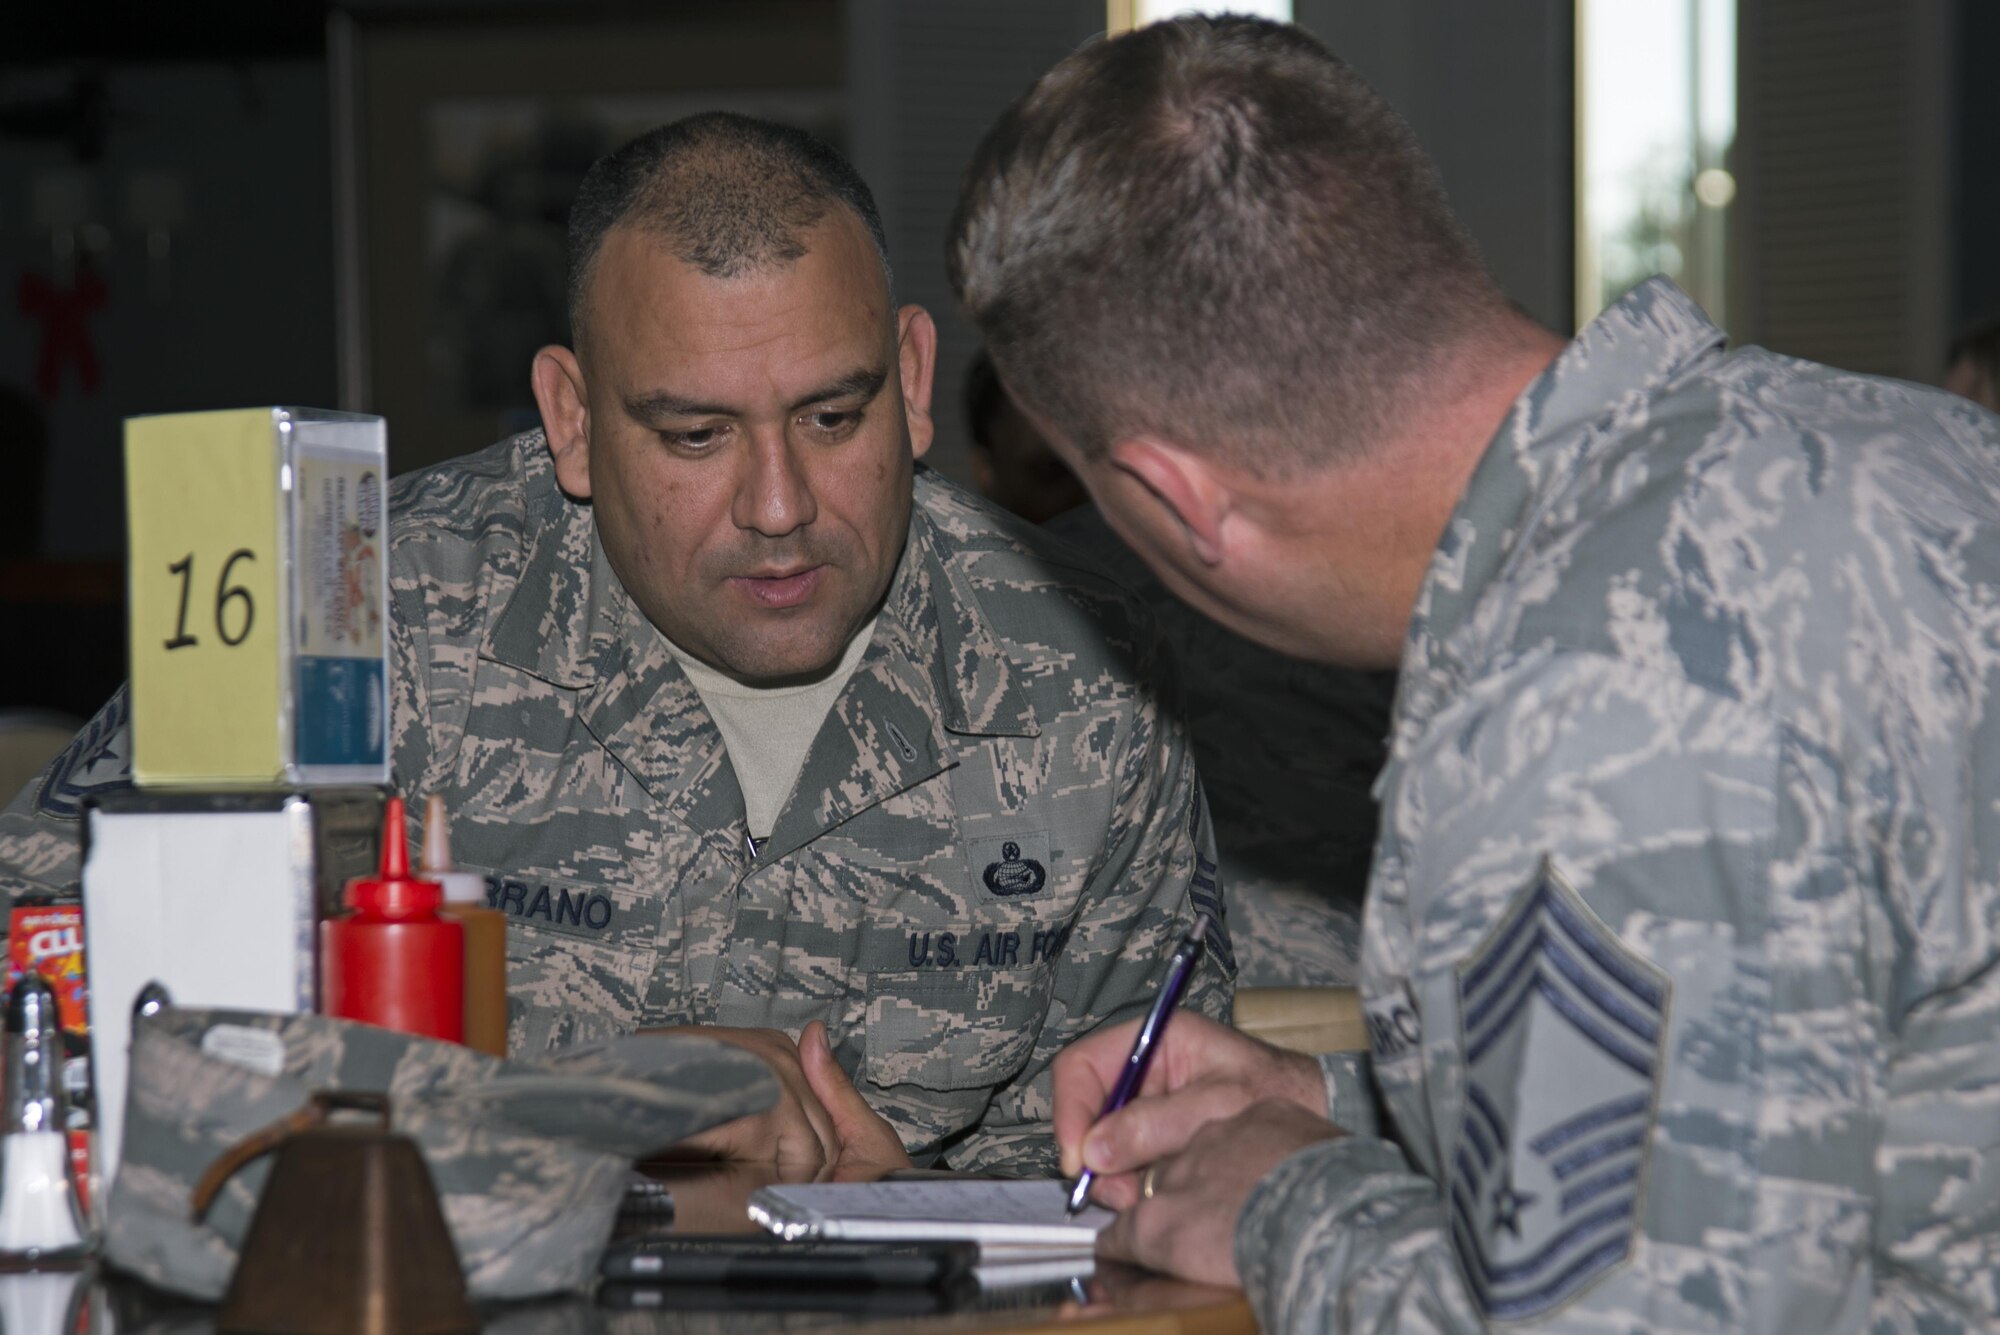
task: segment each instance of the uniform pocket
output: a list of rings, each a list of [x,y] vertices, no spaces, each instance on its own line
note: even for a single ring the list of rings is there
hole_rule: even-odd
[[[1050,981],[1047,964],[1022,967],[973,969],[962,972],[927,970],[874,972],[868,975],[864,1069],[868,1080],[881,1088],[906,1085],[939,1091],[997,1088],[1011,1081],[1026,1064],[1045,1021]]]
[[[574,1044],[599,1041],[630,1032],[637,1027],[652,957],[650,952],[511,921],[507,933],[508,976],[509,1056],[531,1057]]]

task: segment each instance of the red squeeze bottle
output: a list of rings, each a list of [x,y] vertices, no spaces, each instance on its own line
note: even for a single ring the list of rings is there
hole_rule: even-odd
[[[457,1042],[463,1042],[463,930],[459,923],[439,914],[444,892],[440,882],[410,877],[403,800],[392,796],[385,805],[379,877],[350,879],[343,900],[352,912],[321,924],[322,1013],[408,1033]]]

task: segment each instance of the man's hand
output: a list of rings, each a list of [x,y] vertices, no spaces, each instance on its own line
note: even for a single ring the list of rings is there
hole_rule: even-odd
[[[1204,1124],[1233,1116],[1258,1100],[1281,1099],[1322,1120],[1327,1116],[1324,1076],[1314,1058],[1275,1048],[1190,1012],[1179,1012],[1165,1030],[1137,1099],[1101,1121],[1096,1120],[1107,1096],[1129,1058],[1138,1020],[1094,1033],[1065,1049],[1054,1062],[1053,1122],[1064,1174],[1074,1178],[1086,1165],[1096,1174],[1092,1199],[1121,1210],[1138,1198],[1137,1170],[1184,1148]]]
[[[652,1030],[647,1032],[704,1036],[747,1049],[769,1065],[780,1085],[780,1101],[767,1112],[735,1120],[684,1141],[676,1150],[676,1157],[704,1157],[734,1162],[772,1164],[791,1174],[815,1175],[822,1169],[866,1166],[883,1168],[908,1167],[911,1163],[894,1129],[866,1103],[831,1054],[823,1023],[809,1022],[795,1046],[788,1035],[778,1030],[691,1026]]]
[[[1234,1256],[1235,1226],[1251,1193],[1264,1176],[1299,1149],[1346,1134],[1330,1122],[1285,1100],[1260,1101],[1227,1120],[1211,1121],[1194,1133],[1185,1149],[1151,1165],[1151,1197],[1139,1195],[1098,1238],[1098,1254],[1199,1282],[1241,1287]]]
[[[914,1166],[894,1128],[865,1101],[831,1052],[824,1024],[813,1020],[802,1031],[797,1051],[810,1088],[829,1118],[841,1149],[830,1162],[839,1177],[871,1181],[871,1174]]]

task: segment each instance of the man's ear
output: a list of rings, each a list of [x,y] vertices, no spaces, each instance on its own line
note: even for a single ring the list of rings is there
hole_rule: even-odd
[[[1148,492],[1178,521],[1192,555],[1203,565],[1217,566],[1223,558],[1223,524],[1233,505],[1233,496],[1224,479],[1205,457],[1154,436],[1138,436],[1115,441],[1108,451],[1108,461],[1115,470],[1133,479]]]
[[[555,344],[539,349],[532,363],[531,380],[559,484],[564,492],[579,501],[590,498],[588,398],[580,365],[572,350]]]
[[[913,458],[923,456],[933,442],[934,426],[930,410],[934,375],[937,338],[934,322],[925,309],[914,304],[902,307],[898,314],[899,341],[898,346],[899,376]]]

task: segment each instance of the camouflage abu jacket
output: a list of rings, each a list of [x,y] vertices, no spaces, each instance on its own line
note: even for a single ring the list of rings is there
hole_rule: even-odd
[[[396,613],[394,755],[403,788],[447,795],[457,861],[489,875],[492,902],[509,916],[511,1047],[517,1054],[647,1025],[710,1024],[798,1029],[825,1019],[838,1057],[919,1158],[947,1146],[954,1164],[1046,1169],[1055,1154],[1048,1133],[1048,1064],[1062,1046],[1098,1025],[1144,1011],[1159,963],[1191,916],[1213,860],[1185,736],[1124,666],[1151,652],[1114,585],[1090,572],[1047,564],[1024,529],[920,469],[909,540],[868,650],[816,738],[794,792],[753,861],[742,800],[719,733],[659,634],[609,571],[588,510],[561,497],[539,431],[394,483],[391,587]],[[1211,959],[1198,990],[1205,1011],[1227,1012],[1227,971]]]
[[[2000,713],[2000,421],[1954,397],[1748,350],[1724,354],[1721,334],[1672,286],[1655,281],[1611,308],[1524,392],[1476,471],[1431,565],[1406,650],[1363,944],[1373,1075],[1394,1130],[1378,1129],[1357,1071],[1328,1063],[1334,1119],[1356,1134],[1294,1155],[1260,1185],[1237,1225],[1236,1259],[1267,1331],[1478,1330],[1991,1330],[2000,1306]]]
[[[508,914],[510,1052],[521,1057],[646,1026],[701,1024],[799,1029],[822,1018],[838,1058],[920,1161],[944,1152],[955,1166],[1054,1172],[1048,1065],[1063,1046],[1100,1025],[1144,1014],[1162,963],[1199,904],[1221,912],[1212,841],[1184,729],[1138,682],[1162,679],[1145,616],[1113,582],[920,467],[909,538],[870,646],[814,742],[796,789],[754,862],[747,852],[743,802],[718,731],[660,637],[606,565],[588,509],[562,497],[538,430],[391,484],[391,725],[397,788],[409,796],[442,792],[451,811],[454,861],[487,876],[491,903]],[[123,691],[0,819],[0,891],[75,891],[79,802],[91,789],[126,777]],[[1234,968],[1226,931],[1191,985],[1189,1005],[1226,1017]]]

